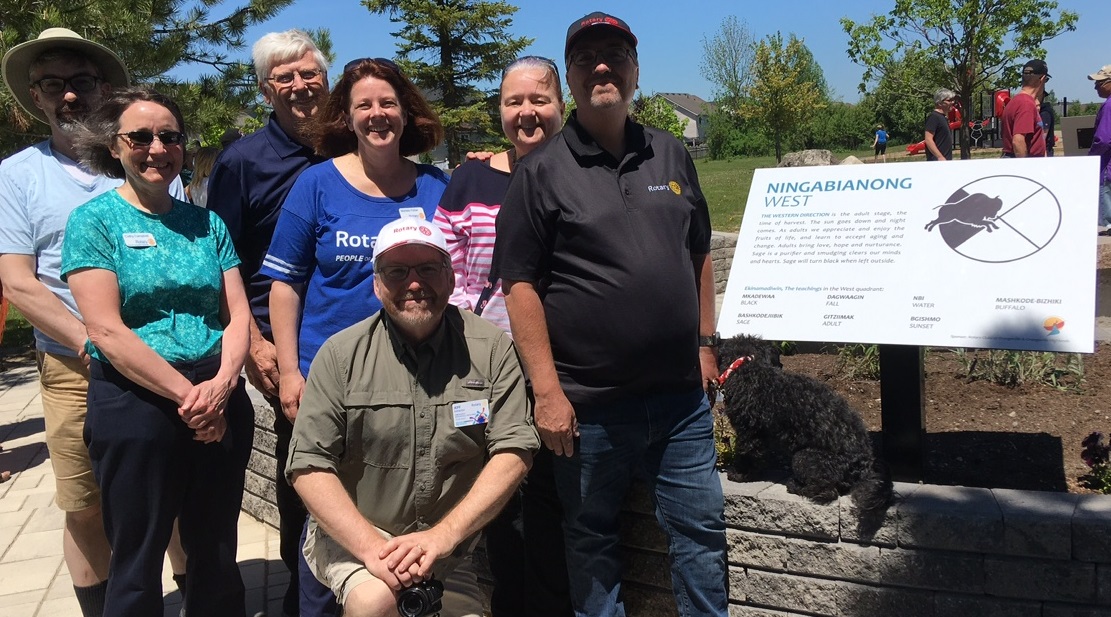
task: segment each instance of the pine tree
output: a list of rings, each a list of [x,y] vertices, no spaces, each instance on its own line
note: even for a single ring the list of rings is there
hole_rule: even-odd
[[[244,32],[249,26],[266,21],[294,0],[248,0],[247,4],[231,8],[224,17],[214,17],[211,13],[223,0],[203,0],[183,9],[181,0],[84,0],[78,3],[71,0],[0,0],[0,55],[17,44],[36,38],[44,30],[51,27],[66,27],[115,51],[129,68],[133,83],[151,85],[177,101],[185,116],[190,135],[216,134],[233,124],[237,115],[251,106],[257,94],[257,89],[248,63],[230,55],[245,48]],[[19,107],[6,88],[0,89],[0,152],[10,153],[49,134],[48,126],[32,119]],[[194,81],[175,80],[167,75],[170,70],[182,64],[204,65],[210,73]]]
[[[495,141],[500,133],[493,119],[497,114],[491,107],[489,92],[483,92],[481,85],[496,84],[501,72],[533,39],[509,36],[508,31],[517,8],[507,2],[478,0],[363,0],[363,4],[373,13],[389,15],[392,22],[404,25],[391,35],[398,39],[399,64],[406,75],[425,92],[444,125],[450,166],[458,165],[466,151],[476,149],[471,142],[484,143]]]

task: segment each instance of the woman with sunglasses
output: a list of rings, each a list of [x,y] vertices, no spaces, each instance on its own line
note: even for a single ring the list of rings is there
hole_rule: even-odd
[[[83,163],[93,172],[124,180],[123,185],[76,208],[68,221],[62,257],[62,277],[68,281],[87,328],[91,375],[85,431],[94,473],[101,488],[104,523],[112,550],[104,614],[123,617],[162,614],[163,608],[161,580],[162,558],[177,518],[187,559],[188,583],[184,600],[191,615],[244,616],[244,588],[236,562],[237,524],[253,427],[253,409],[239,377],[247,351],[249,310],[234,249],[222,221],[213,213],[170,197],[169,189],[181,170],[184,155],[183,118],[175,102],[146,88],[118,90],[86,121],[75,143]]]
[[[564,105],[558,69],[550,59],[525,55],[504,68],[500,87],[499,106],[502,128],[513,147],[484,161],[469,160],[455,170],[433,219],[446,238],[457,281],[450,302],[479,314],[508,332],[510,328],[500,281],[489,281],[495,234],[495,224],[514,164],[562,130]],[[541,447],[534,457],[532,469],[517,495],[487,528],[487,554],[495,583],[491,599],[493,617],[520,615],[545,616],[572,616],[563,551],[560,508],[552,477],[551,451]]]
[[[283,411],[291,421],[295,419],[311,361],[327,337],[377,312],[381,307],[373,291],[372,243],[384,225],[402,217],[431,218],[447,183],[447,176],[435,167],[414,163],[406,158],[432,150],[443,138],[443,129],[436,114],[410,80],[389,59],[363,58],[348,63],[323,109],[315,116],[311,135],[317,155],[331,158],[302,172],[284,202],[261,273],[273,279],[270,296],[270,312],[280,374],[279,392]]]

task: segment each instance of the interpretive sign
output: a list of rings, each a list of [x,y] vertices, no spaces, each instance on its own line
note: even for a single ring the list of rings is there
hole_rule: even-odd
[[[1092,156],[765,169],[755,171],[719,320],[721,335],[758,334],[766,339],[1085,352],[1094,351],[1098,159]]]

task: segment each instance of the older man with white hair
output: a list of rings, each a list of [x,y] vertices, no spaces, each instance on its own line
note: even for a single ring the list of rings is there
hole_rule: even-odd
[[[308,166],[324,160],[312,151],[307,124],[323,106],[328,94],[327,60],[306,32],[294,29],[266,34],[255,43],[252,53],[259,91],[272,112],[266,125],[254,133],[231,142],[215,162],[209,181],[209,207],[224,220],[242,262],[240,266],[252,310],[251,345],[245,368],[251,384],[264,395],[273,409],[277,459],[276,494],[280,523],[280,555],[291,575],[283,601],[283,613],[288,617],[323,617],[335,614],[336,608],[328,590],[309,577],[307,589],[301,590],[299,559],[302,531],[308,513],[292,488],[284,480],[284,466],[294,419],[284,416],[278,397],[279,375],[270,324],[269,305],[270,279],[258,274],[272,238],[282,203],[296,179]]]

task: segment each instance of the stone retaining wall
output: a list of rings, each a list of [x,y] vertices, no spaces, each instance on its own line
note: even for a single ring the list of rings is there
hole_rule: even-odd
[[[788,493],[782,485],[765,482],[740,484],[723,480],[729,545],[731,616],[835,615],[916,617],[1021,615],[1088,617],[1111,615],[1111,496],[906,484],[896,484],[902,500],[865,530],[851,511],[849,498],[823,507]],[[630,568],[632,615],[675,616],[661,534],[647,514],[629,513],[630,524],[625,526]],[[630,509],[645,512],[644,499],[633,499]]]
[[[711,257],[713,262],[716,293],[718,295],[725,293],[726,283],[729,275],[738,238],[738,234],[734,233],[716,232],[712,234],[711,247]]]

